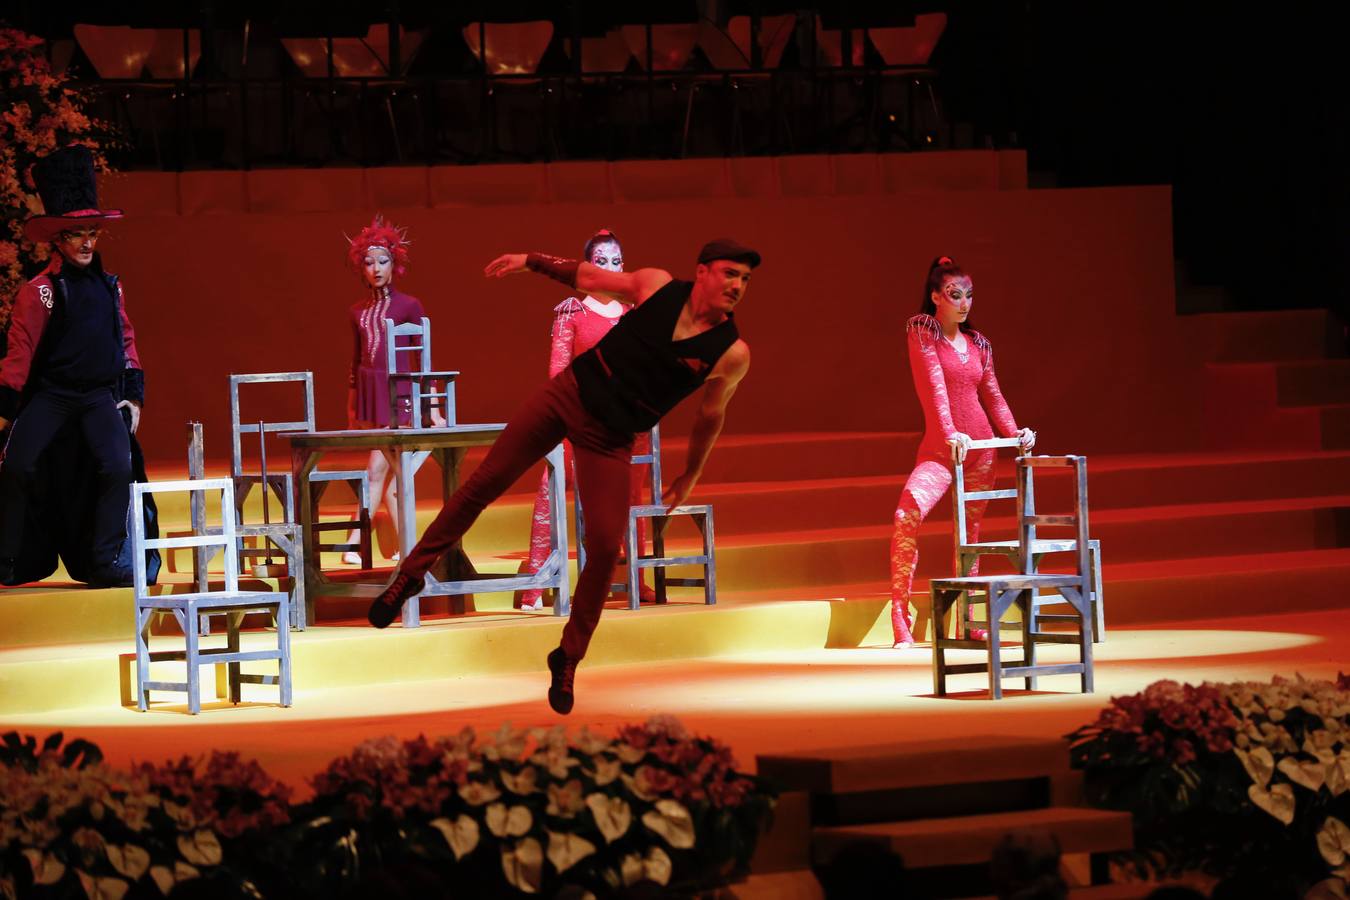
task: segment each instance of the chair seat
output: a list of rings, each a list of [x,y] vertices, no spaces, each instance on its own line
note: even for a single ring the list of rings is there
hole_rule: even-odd
[[[1068,552],[1076,549],[1076,539],[1035,539],[1029,545],[1032,553]],[[959,545],[962,551],[989,551],[1003,553],[1009,553],[1020,552],[1019,543],[1015,540],[979,542]],[[1093,539],[1089,545],[1095,547],[1099,546],[1099,541]]]
[[[640,517],[656,517],[670,515],[705,515],[713,508],[709,505],[686,505],[670,508],[660,504],[654,505],[633,505],[630,509],[631,514]]]
[[[240,536],[298,536],[300,527],[298,523],[288,522],[262,524],[241,525],[236,528],[236,534]]]
[[[422,380],[432,378],[451,378],[456,377],[461,373],[458,371],[421,371],[417,372],[398,372],[390,373],[389,377],[392,379],[399,379]]]
[[[328,471],[314,470],[310,475],[309,479],[311,483],[320,482],[353,481],[366,477],[366,470]]]
[[[931,580],[931,590],[955,590],[959,591],[980,590],[988,591],[995,587],[1005,590],[1070,587],[1083,585],[1083,579],[1077,575],[1031,574],[1009,574],[1007,575],[973,576]]]
[[[150,609],[175,609],[186,610],[190,602],[195,600],[196,610],[260,609],[276,605],[288,599],[288,594],[284,592],[239,591],[234,593],[215,592],[208,594],[182,594],[160,595],[137,600],[137,608]]]

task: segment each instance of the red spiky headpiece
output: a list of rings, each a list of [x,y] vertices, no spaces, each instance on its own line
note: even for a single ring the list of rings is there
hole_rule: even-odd
[[[394,275],[399,276],[404,274],[409,258],[407,247],[411,244],[407,238],[406,229],[387,223],[378,213],[369,225],[361,230],[354,238],[349,238],[349,261],[353,268],[359,272],[363,267],[365,255],[370,248],[376,246],[383,247],[391,253],[394,266]]]

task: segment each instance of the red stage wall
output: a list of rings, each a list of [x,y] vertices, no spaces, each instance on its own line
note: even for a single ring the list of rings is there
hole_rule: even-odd
[[[764,260],[737,318],[753,353],[753,367],[729,414],[729,431],[917,430],[923,427],[905,356],[904,321],[916,311],[929,259],[951,254],[972,272],[977,286],[973,321],[994,343],[1000,379],[1019,422],[1037,428],[1047,451],[1113,452],[1198,444],[1197,363],[1179,345],[1174,310],[1169,188],[1027,191],[1021,154],[975,152],[960,154],[360,170],[303,170],[121,175],[105,185],[105,203],[128,210],[102,247],[108,268],[121,274],[148,378],[142,439],[152,460],[181,459],[185,420],[205,422],[209,457],[228,455],[228,373],[311,369],[316,375],[320,427],[342,427],[351,343],[345,308],[362,296],[358,278],[345,267],[346,240],[377,210],[410,229],[412,264],[400,287],[421,298],[433,322],[436,366],[460,369],[460,421],[502,421],[545,375],[551,310],[565,289],[536,275],[484,281],[481,268],[499,252],[537,249],[576,255],[591,232],[606,226],[622,237],[628,266],[660,266],[687,277],[703,240],[729,234],[761,250]],[[686,431],[692,403],[673,414],[666,433]]]

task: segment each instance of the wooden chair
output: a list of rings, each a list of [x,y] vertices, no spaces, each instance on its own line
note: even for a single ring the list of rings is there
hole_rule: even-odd
[[[242,683],[274,684],[279,687],[281,706],[291,706],[292,696],[289,630],[289,598],[286,592],[244,591],[239,588],[238,532],[233,501],[234,485],[228,478],[133,484],[133,539],[137,708],[147,711],[150,691],[171,691],[187,694],[188,712],[195,715],[200,712],[201,665],[227,665],[228,697],[234,703],[240,703]],[[149,594],[146,577],[144,552],[151,549],[202,548],[222,547],[225,557],[223,590],[212,591],[204,584],[194,585],[198,589],[182,594]],[[190,536],[147,539],[143,523],[144,496],[172,492],[191,492],[193,496],[219,493],[222,521],[218,530]],[[252,612],[270,613],[276,623],[277,648],[245,651],[240,647],[240,630],[245,614]],[[184,634],[185,650],[150,652],[148,644],[151,623],[159,614],[173,614]],[[202,648],[200,623],[204,615],[222,613],[227,617],[226,645],[222,648]],[[154,681],[150,677],[150,663],[182,660],[187,665],[185,682]],[[277,675],[242,674],[241,663],[276,659],[278,668]]]
[[[966,491],[962,466],[957,463],[954,449],[953,513],[955,574],[959,577],[969,576],[981,556],[1003,556],[1018,565],[1022,550],[1017,540],[971,542],[968,538],[966,505],[972,502],[1017,498],[1016,488],[975,492]],[[1106,636],[1100,541],[1092,538],[1089,543],[1091,581],[1089,595],[1092,612],[1094,642],[1101,642]],[[1076,538],[1036,539],[1030,548],[1032,566],[1025,571],[1037,573],[1042,558],[1048,554],[1074,552],[1077,548]],[[1041,607],[1061,602],[1058,593],[1034,595],[1032,610],[1039,621],[1072,621],[1077,618],[1071,614],[1040,613]],[[969,446],[971,450],[1013,448],[1019,447],[1019,438],[974,439]],[[1028,470],[1025,487],[1027,508],[1033,512],[1035,507],[1033,474]],[[940,620],[934,619],[935,628]]]
[[[1017,462],[1017,492],[1021,573],[1004,575],[970,576],[931,581],[934,628],[933,657],[934,694],[946,696],[948,675],[987,672],[991,699],[1001,699],[1003,678],[1023,677],[1028,690],[1034,690],[1038,676],[1057,674],[1079,674],[1082,693],[1093,692],[1092,614],[1088,597],[1091,580],[1086,458],[1081,456],[1020,457]],[[1033,469],[1072,468],[1075,478],[1075,499],[1073,516],[1036,514],[1028,487]],[[1072,574],[1050,575],[1031,572],[1037,527],[1074,527],[1076,571]],[[1054,589],[1073,610],[1077,634],[1049,633],[1038,630],[1033,606],[1035,593],[1041,588]],[[949,639],[938,626],[947,612],[955,608],[964,620],[967,616],[965,608],[974,592],[985,594],[989,626],[985,641],[970,640],[966,634]],[[1003,662],[999,622],[1014,605],[1022,612],[1022,659],[1009,663]],[[1079,649],[1079,662],[1063,664],[1037,664],[1037,646],[1043,644],[1076,644]],[[985,663],[949,664],[945,654],[951,649],[985,649],[988,655]]]
[[[310,431],[316,430],[313,379],[312,372],[298,372],[230,375],[230,395],[232,438],[232,477],[234,481],[236,518],[242,524],[245,502],[254,486],[262,485],[263,474],[243,473],[242,435]],[[315,535],[315,552],[358,552],[361,556],[361,565],[367,569],[373,566],[368,478],[364,470],[316,471],[310,475],[311,530]],[[295,383],[303,386],[304,418],[298,421],[245,423],[241,421],[239,394],[241,385]],[[265,487],[280,503],[284,518],[279,522],[270,524],[296,527],[295,498],[289,459],[275,472],[267,472]],[[329,485],[340,482],[349,485],[357,502],[357,511],[353,518],[322,522],[318,513],[320,500]],[[324,532],[339,532],[344,535],[352,530],[358,531],[358,542],[322,543]],[[284,535],[285,528],[268,529],[266,524],[240,526],[241,533],[267,536],[266,531]],[[265,548],[242,550],[245,559],[268,555]],[[310,600],[303,602],[305,614],[297,623],[312,621]]]
[[[654,591],[658,605],[668,602],[668,587],[697,587],[703,590],[705,605],[716,605],[716,587],[714,517],[712,505],[682,505],[669,510],[661,503],[662,483],[659,425],[650,431],[650,452],[632,456],[633,465],[650,465],[648,486],[651,504],[630,506],[625,548],[628,565],[627,583],[611,584],[611,591],[627,591],[629,609],[640,609],[641,572],[647,569],[654,569]],[[703,539],[702,553],[688,556],[666,556],[664,531],[673,516],[691,516]],[[578,497],[575,507],[579,568],[585,567],[584,513]],[[667,576],[665,569],[674,566],[703,566],[704,573],[702,578],[679,578]],[[638,523],[643,519],[651,521],[652,555],[643,555],[645,548],[640,545]]]
[[[455,380],[459,371],[433,371],[431,360],[431,330],[429,318],[423,317],[420,322],[397,325],[392,318],[385,318],[385,344],[389,377],[390,423],[397,428],[405,413],[409,415],[411,428],[430,427],[430,411],[441,408],[447,425],[456,425]],[[412,354],[414,367],[399,366],[398,354]],[[399,343],[400,338],[410,339]]]

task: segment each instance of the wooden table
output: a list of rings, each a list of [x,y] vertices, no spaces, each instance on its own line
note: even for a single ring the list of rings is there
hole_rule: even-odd
[[[434,458],[441,468],[442,501],[446,500],[459,488],[459,467],[469,447],[492,445],[506,426],[502,424],[462,424],[440,428],[408,428],[294,432],[281,435],[291,444],[293,481],[299,496],[296,504],[304,543],[305,588],[311,609],[319,593],[344,596],[376,596],[383,590],[384,582],[334,582],[321,570],[312,523],[310,475],[326,452],[376,450],[398,457],[399,535],[400,559],[407,559],[417,539],[415,475],[427,458]],[[530,575],[478,575],[457,543],[447,554],[451,572],[470,576],[457,578],[453,574],[442,580],[427,572],[425,588],[406,602],[401,615],[404,628],[420,626],[420,597],[553,588],[557,593],[553,614],[567,616],[570,604],[563,449],[561,443],[545,456],[550,482],[551,552],[537,573]]]

